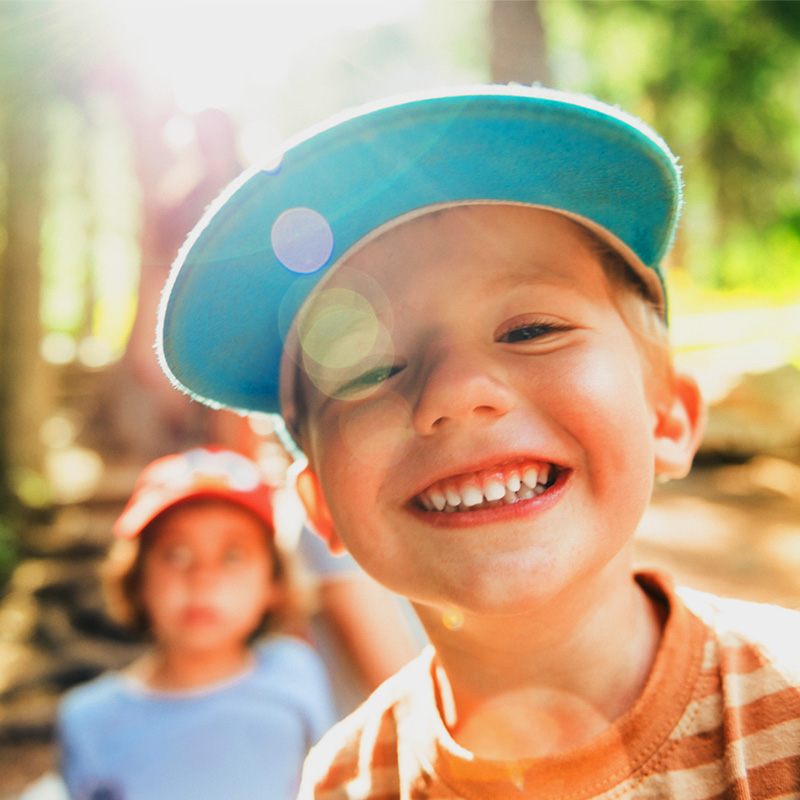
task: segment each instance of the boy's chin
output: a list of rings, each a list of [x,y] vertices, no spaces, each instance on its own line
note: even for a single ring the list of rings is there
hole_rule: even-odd
[[[546,553],[509,555],[505,560],[501,557],[491,564],[485,564],[468,577],[458,580],[454,570],[449,576],[449,582],[443,586],[441,596],[429,603],[413,602],[424,625],[443,631],[461,630],[469,623],[487,622],[491,625],[522,624],[524,619],[539,620],[538,625],[546,625],[556,614],[574,617],[598,607],[607,601],[612,602],[615,591],[627,591],[632,582],[633,566],[629,548],[624,548],[609,561],[598,566],[574,564],[563,560],[560,564]]]
[[[477,581],[459,590],[450,590],[448,600],[438,599],[431,603],[412,602],[426,628],[430,625],[446,631],[458,631],[471,620],[477,623],[482,620],[500,623],[504,620],[513,621],[522,617],[547,612],[560,593],[557,587],[535,579],[530,581],[504,581],[501,586],[491,586],[487,580]]]

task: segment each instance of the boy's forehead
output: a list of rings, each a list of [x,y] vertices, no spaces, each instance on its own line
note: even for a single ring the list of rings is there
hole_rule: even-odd
[[[413,280],[417,270],[429,278],[441,272],[443,282],[450,280],[452,272],[466,271],[467,262],[483,261],[486,282],[512,284],[537,279],[558,278],[560,257],[565,246],[587,250],[585,233],[576,222],[554,211],[519,205],[473,203],[432,211],[399,223],[354,250],[320,287],[344,286],[367,296],[376,296],[381,311],[385,307],[387,291],[397,284]]]

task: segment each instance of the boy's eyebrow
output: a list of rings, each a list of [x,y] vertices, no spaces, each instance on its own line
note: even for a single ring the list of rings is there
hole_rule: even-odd
[[[531,258],[525,262],[530,268],[521,268],[517,271],[506,272],[494,282],[494,286],[499,290],[516,287],[527,284],[532,285],[551,285],[555,286],[574,285],[573,281],[568,279],[556,268],[547,262]]]
[[[513,286],[526,283],[535,283],[539,284],[548,280],[548,273],[554,276],[551,280],[555,280],[556,271],[551,269],[544,265],[531,262],[532,269],[520,270],[518,272],[506,273],[502,278],[498,279],[498,286],[508,285]]]
[[[578,279],[573,275],[567,275],[547,263],[530,261],[532,269],[522,269],[505,273],[495,281],[490,283],[487,289],[487,296],[498,295],[511,292],[519,300],[523,299],[527,302],[534,302],[538,293],[548,294],[552,291],[561,293],[568,292],[575,296],[590,297],[594,296],[586,284]]]

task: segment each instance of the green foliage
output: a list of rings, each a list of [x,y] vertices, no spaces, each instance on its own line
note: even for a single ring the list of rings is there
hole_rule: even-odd
[[[129,139],[119,114],[109,113],[109,103],[103,104],[94,95],[81,105],[63,98],[49,103],[45,121],[47,128],[47,163],[43,181],[44,199],[41,250],[42,293],[41,314],[45,331],[64,333],[79,337],[88,333],[105,341],[117,357],[122,352],[132,324],[138,275],[138,255],[137,245],[140,193],[136,184]]]
[[[13,527],[10,520],[6,517],[0,515],[0,589],[4,586],[11,574],[18,560],[17,545],[17,538]]]
[[[9,502],[3,502],[3,510],[0,514],[0,590],[5,586],[19,559],[17,534],[16,517]],[[5,500],[8,501],[8,495]]]
[[[726,245],[717,261],[713,276],[713,287],[725,290],[746,286],[765,293],[788,293],[800,286],[800,233],[790,222],[783,225],[775,225],[762,233],[752,227],[741,224],[735,227],[729,226]]]
[[[800,204],[800,121],[797,104],[800,93],[800,3],[789,0],[627,0],[608,2],[568,0],[544,4],[554,56],[554,70],[560,85],[618,102],[654,125],[681,158],[687,185],[687,207],[683,227],[685,264],[696,278],[713,286],[748,286],[779,291],[800,287],[798,263]]]

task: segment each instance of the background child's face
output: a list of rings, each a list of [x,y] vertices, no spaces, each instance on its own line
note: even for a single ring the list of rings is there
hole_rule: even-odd
[[[273,559],[263,523],[245,509],[227,502],[210,500],[179,505],[167,511],[157,521],[143,559],[141,595],[156,640],[164,647],[185,650],[222,650],[240,648],[258,626],[264,614],[274,603],[277,590],[273,582]]]
[[[322,487],[338,533],[361,565],[382,583],[425,604],[460,606],[482,612],[514,613],[601,573],[630,573],[628,545],[652,492],[657,416],[645,390],[641,355],[616,306],[603,269],[571,221],[555,213],[525,207],[480,205],[429,214],[393,229],[359,250],[323,289],[299,323],[300,339],[308,353],[303,387],[307,400],[306,452]],[[514,491],[533,475],[534,488]],[[453,503],[440,511],[443,496]],[[345,356],[362,355],[352,364]]]

